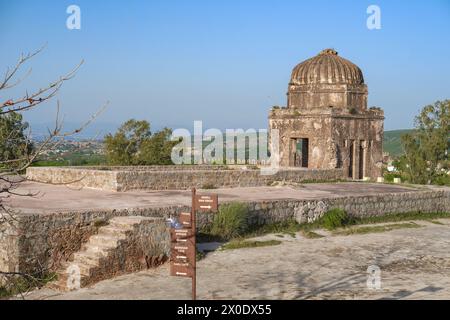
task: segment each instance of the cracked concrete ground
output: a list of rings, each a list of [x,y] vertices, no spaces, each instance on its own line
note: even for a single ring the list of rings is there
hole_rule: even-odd
[[[399,229],[387,232],[344,236],[335,236],[324,233],[326,237],[315,239],[306,239],[299,235],[294,238],[287,234],[282,238],[275,235],[268,235],[260,238],[282,240],[282,244],[275,246],[210,252],[203,260],[198,262],[198,299],[450,299],[450,219],[440,219],[438,224],[425,221],[415,221],[421,227],[410,229]],[[169,277],[167,265],[156,269],[123,276],[101,282],[91,287],[72,292],[62,293],[45,288],[31,293],[27,299],[190,299],[191,279]],[[381,270],[381,289],[368,289],[366,283],[368,278],[367,267],[376,264]]]

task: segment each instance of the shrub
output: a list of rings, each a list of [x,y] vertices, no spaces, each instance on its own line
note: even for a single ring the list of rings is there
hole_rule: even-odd
[[[248,213],[248,209],[246,205],[241,203],[230,203],[221,206],[218,213],[215,216],[211,228],[211,234],[219,237],[226,240],[241,236],[247,232],[249,227],[247,219]]]
[[[433,181],[434,184],[439,185],[446,185],[450,186],[450,175],[449,175],[445,173],[437,176]]]
[[[340,209],[334,209],[327,211],[322,218],[321,217],[320,223],[325,229],[329,230],[333,230],[335,229],[343,226],[349,222],[349,217],[344,210]]]
[[[407,180],[399,173],[393,173],[388,172],[384,173],[384,178],[386,182],[393,182],[394,180],[394,178],[402,178],[402,180]]]

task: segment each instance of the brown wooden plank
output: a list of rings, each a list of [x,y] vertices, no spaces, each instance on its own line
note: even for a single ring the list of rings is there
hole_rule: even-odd
[[[193,277],[194,271],[193,273],[193,268],[188,263],[176,262],[171,262],[170,267],[170,274],[171,276],[188,277]]]
[[[182,212],[181,214],[180,212],[179,220],[183,227],[184,228],[191,228],[192,226],[192,220],[191,213]]]

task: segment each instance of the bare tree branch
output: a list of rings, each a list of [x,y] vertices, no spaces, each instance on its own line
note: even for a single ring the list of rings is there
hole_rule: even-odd
[[[36,92],[30,95],[26,92],[25,96],[17,100],[10,99],[4,102],[0,107],[0,115],[3,114],[28,110],[33,108],[42,103],[54,97],[57,93],[65,81],[72,79],[75,75],[78,70],[84,62],[83,59],[76,67],[64,76],[62,76],[57,80],[49,84],[47,87],[41,88]]]
[[[48,44],[44,44],[43,46],[34,52],[26,54],[24,57],[23,52],[21,55],[19,59],[14,68],[10,71],[8,67],[8,69],[5,74],[4,80],[3,81],[0,85],[0,90],[11,88],[21,82],[22,79],[17,81],[13,84],[8,84],[11,79],[13,78],[16,73],[21,67],[23,64],[44,50],[47,45]],[[30,73],[31,72],[31,68],[29,72]]]
[[[36,147],[32,144],[31,128],[26,136],[22,133],[26,128],[21,128],[16,131],[12,130],[2,137],[8,144],[15,145],[21,144],[19,153],[12,158],[0,159],[0,226],[7,224],[13,228],[17,226],[19,212],[5,205],[5,200],[12,197],[33,197],[39,195],[39,192],[21,192],[18,188],[26,179],[22,174],[24,170],[34,163],[43,154],[54,149],[69,137],[78,134],[94,121],[106,108],[109,102],[106,103],[86,121],[74,130],[63,132],[63,121],[60,117],[60,104],[57,100],[55,124],[53,129],[48,128],[48,134],[42,142]],[[27,91],[21,99],[10,99],[0,104],[0,118],[9,113],[22,113],[52,99],[58,92],[64,82],[73,78],[84,61],[82,60],[74,69],[57,80],[31,94]],[[45,277],[50,269],[42,267],[42,264],[38,261],[40,267],[33,274],[26,272],[12,272],[0,270],[0,279],[3,287],[18,293],[24,298],[22,285],[19,289],[17,278],[25,279],[30,290],[35,287],[40,287],[46,281]],[[15,76],[24,64],[26,62],[41,52],[46,47],[44,46],[32,53],[21,55],[17,63],[13,68],[6,71],[4,78],[0,85],[0,92],[17,85],[30,74],[31,69],[21,78],[14,81]]]

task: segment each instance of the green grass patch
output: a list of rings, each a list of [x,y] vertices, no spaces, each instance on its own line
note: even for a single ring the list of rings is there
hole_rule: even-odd
[[[227,250],[245,248],[252,248],[269,246],[273,246],[278,245],[282,243],[282,241],[277,240],[257,241],[236,240],[234,240],[230,242],[225,244],[220,248],[223,250]]]
[[[439,221],[435,220],[428,220],[426,221],[437,225],[445,225],[445,224]]]
[[[346,228],[342,230],[337,230],[333,232],[333,235],[350,235],[359,234],[378,233],[390,231],[398,229],[413,228],[420,228],[421,226],[413,222],[410,222],[406,223],[401,223],[388,225],[376,226],[366,226],[358,227]]]
[[[343,227],[345,225],[346,225],[350,222],[350,218],[349,217],[344,210],[335,208],[337,209],[328,210],[319,220],[319,224],[324,228],[328,230],[332,230]]]
[[[352,217],[345,215],[333,213],[335,210],[330,210],[329,212],[325,213],[323,217],[315,222],[299,225],[299,227],[302,232],[325,228],[332,231],[338,228],[342,228],[360,225],[373,224],[396,222],[419,220],[428,221],[435,219],[450,219],[450,212],[442,212],[430,213],[414,212],[391,214],[381,216],[359,217]],[[323,224],[326,223],[327,227]],[[339,225],[340,223],[340,227],[336,227]]]
[[[206,257],[206,253],[198,250],[196,248],[196,261],[199,261]]]
[[[302,230],[301,233],[303,236],[309,239],[315,239],[325,237],[313,231],[309,230]]]
[[[56,279],[56,273],[50,273],[40,276],[28,276],[30,277],[14,276],[13,278],[5,279],[5,284],[0,287],[0,299],[5,299],[27,292],[36,288],[40,288],[49,282]]]
[[[208,184],[204,184],[201,189],[206,189],[204,190],[211,189],[217,189],[217,188],[214,184],[210,183],[206,183]]]
[[[278,234],[289,235],[295,238],[295,234],[301,230],[302,226],[294,220],[287,220],[287,221],[269,224],[257,226],[250,228],[245,236],[248,237],[255,237],[268,234]]]
[[[198,242],[222,242],[232,240],[242,240],[247,238],[251,238],[261,236],[268,234],[274,234],[278,237],[281,238],[287,235],[295,238],[297,232],[298,232],[304,227],[294,220],[289,220],[282,222],[263,225],[249,227],[244,231],[237,236],[232,238],[225,238],[219,233],[212,233],[211,228],[203,230],[197,234],[197,238]]]

